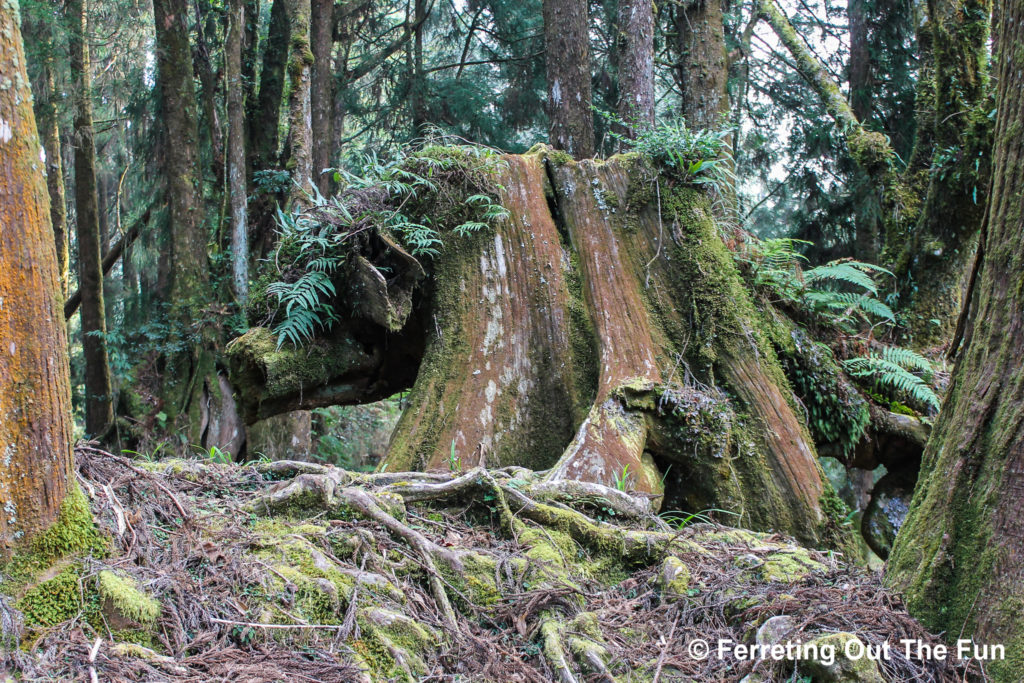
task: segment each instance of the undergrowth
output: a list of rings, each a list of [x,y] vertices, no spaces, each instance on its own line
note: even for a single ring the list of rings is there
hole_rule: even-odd
[[[451,139],[433,136],[394,159],[384,160],[373,154],[354,155],[332,173],[342,188],[338,194],[327,198],[314,189],[306,204],[289,211],[278,209],[276,218],[280,234],[277,248],[270,260],[270,272],[262,281],[263,294],[254,297],[255,314],[274,324],[279,346],[287,342],[299,347],[319,332],[329,330],[339,319],[339,287],[354,254],[381,248],[371,243],[372,236],[380,234],[418,259],[433,260],[443,251],[445,234],[464,236],[483,230],[508,214],[496,198],[502,188],[494,178],[503,163],[494,151],[480,146],[451,144]]]

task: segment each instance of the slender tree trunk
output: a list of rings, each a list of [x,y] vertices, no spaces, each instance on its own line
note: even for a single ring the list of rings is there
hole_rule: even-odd
[[[217,98],[217,78],[213,68],[210,46],[216,39],[215,18],[210,9],[208,0],[197,0],[195,4],[196,24],[196,40],[193,46],[193,63],[200,80],[200,99],[203,124],[199,130],[209,136],[210,162],[210,171],[214,179],[214,184],[218,191],[223,187],[225,164],[223,134],[216,102]]]
[[[232,0],[229,4],[229,22],[225,48],[226,56],[226,85],[228,120],[228,170],[233,278],[235,294],[243,303],[248,297],[249,259],[247,205],[245,111],[243,72],[243,38],[245,30],[245,2],[241,0]]]
[[[250,103],[249,120],[249,145],[255,171],[273,168],[278,160],[278,150],[280,143],[280,126],[286,65],[288,60],[289,30],[288,0],[273,0],[260,79],[258,99]]]
[[[32,108],[18,17],[13,3],[0,3],[0,70],[10,85],[0,89],[0,294],[0,440],[0,497],[5,512],[0,516],[0,550],[5,556],[52,525],[57,520],[61,505],[73,484],[71,406],[66,333],[60,310],[62,298],[45,181],[39,161],[41,150]]]
[[[591,84],[588,8],[587,0],[543,0],[543,9],[546,69],[547,77],[547,106],[550,123],[549,139],[553,147],[567,152],[577,160],[594,156],[594,137]]]
[[[426,0],[414,0],[413,23],[415,27],[413,31],[412,52],[412,80],[411,89],[413,130],[416,135],[422,133],[424,126],[427,122],[426,99],[427,90],[426,77],[424,72],[423,41],[426,13]]]
[[[166,148],[162,156],[168,209],[169,246],[168,298],[170,302],[171,320],[180,349],[166,353],[163,366],[163,410],[174,423],[181,415],[189,430],[188,438],[191,443],[201,443],[201,398],[205,378],[213,373],[212,358],[195,337],[193,328],[210,294],[209,276],[200,178],[198,117],[187,22],[188,0],[155,0],[153,4],[156,30],[158,80],[161,91],[162,116],[165,129]]]
[[[289,202],[302,204],[306,202],[306,193],[310,190],[313,178],[312,151],[311,70],[314,58],[310,48],[310,23],[311,5],[310,0],[287,0],[289,4],[290,36],[288,71],[290,85],[289,108],[289,151],[288,168],[291,172],[292,184]]]
[[[850,89],[850,105],[854,114],[861,123],[869,122],[872,116],[874,79],[873,66],[869,46],[869,28],[868,5],[866,0],[847,0],[850,37],[850,53],[848,67],[848,77]],[[879,236],[881,231],[881,210],[877,188],[868,188],[857,205],[855,220],[854,254],[857,259],[873,263],[877,261]],[[861,172],[861,185],[870,186],[870,180]]]
[[[1024,597],[1020,586],[1024,568],[1024,380],[1019,361],[1024,351],[1024,254],[1020,247],[1024,234],[1024,136],[1024,55],[1018,47],[1024,43],[1024,2],[1009,0],[1003,4],[997,45],[1005,48],[997,57],[997,116],[988,225],[982,236],[980,263],[962,350],[945,403],[929,440],[913,502],[889,560],[887,581],[905,592],[909,608],[931,628],[947,632],[951,638],[973,638],[977,643],[1006,645],[1006,660],[986,662],[985,671],[994,681],[1019,681],[1024,647]]]
[[[723,0],[696,0],[691,4],[677,4],[675,19],[677,60],[676,67],[676,78],[682,94],[682,115],[688,127],[695,130],[710,129],[721,126],[728,116],[729,104],[727,89],[728,75],[728,62],[725,38]]]
[[[39,81],[33,89],[36,120],[46,158],[46,171],[47,187],[50,199],[50,215],[57,252],[57,265],[63,294],[67,295],[69,287],[69,242],[67,228],[66,203],[61,144],[57,105],[60,96],[56,89],[54,69],[54,27],[51,22],[37,22],[33,29],[37,39],[42,43],[41,48],[43,59],[40,69]]]
[[[632,137],[636,129],[653,126],[654,122],[654,23],[653,4],[651,0],[619,0],[616,32],[619,59],[618,70],[618,86],[619,92],[618,115],[627,125],[627,134]]]
[[[79,288],[82,295],[81,312],[82,341],[85,363],[86,433],[91,436],[101,435],[113,420],[112,391],[107,351],[100,226],[96,165],[96,153],[93,134],[91,81],[88,36],[87,4],[85,0],[70,0],[68,4],[70,64],[75,93],[74,137],[75,141],[74,165],[76,217],[79,259]]]
[[[312,121],[312,168],[316,185],[324,195],[329,191],[330,178],[322,172],[330,166],[334,142],[332,109],[334,100],[332,61],[334,18],[334,0],[312,0],[311,36],[313,57],[311,93]]]

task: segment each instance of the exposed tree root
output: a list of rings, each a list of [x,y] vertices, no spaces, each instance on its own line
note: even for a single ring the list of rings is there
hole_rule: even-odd
[[[784,613],[794,616],[805,640],[827,632],[851,631],[873,644],[905,638],[930,638],[878,584],[877,578],[845,567],[835,556],[804,550],[784,538],[702,524],[673,528],[645,511],[650,502],[598,485],[546,480],[544,474],[513,468],[446,473],[353,473],[312,463],[275,461],[242,467],[178,460],[147,464],[91,450],[79,452],[80,481],[92,502],[93,514],[113,542],[107,556],[68,558],[59,568],[17,580],[3,567],[9,612],[25,624],[21,650],[7,650],[3,666],[30,679],[68,680],[94,669],[99,680],[390,680],[453,679],[498,681],[735,680],[755,670],[753,661],[691,659],[685,647],[691,638],[746,640],[766,618]],[[96,577],[101,570],[116,572],[140,594],[158,599],[161,612],[153,624],[133,623],[101,600]],[[896,658],[881,667],[888,680],[952,681],[965,672],[933,663]],[[760,663],[755,669],[769,678],[787,676],[793,665]],[[65,593],[56,582],[67,572],[73,577]]]

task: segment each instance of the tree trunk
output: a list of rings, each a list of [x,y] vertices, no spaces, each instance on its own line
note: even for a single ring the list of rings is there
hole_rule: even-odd
[[[86,0],[70,0],[68,5],[70,60],[71,73],[75,91],[74,137],[75,141],[74,163],[76,218],[79,259],[79,278],[81,297],[81,322],[83,353],[85,362],[86,432],[89,436],[100,436],[113,421],[112,389],[107,351],[100,227],[96,166],[96,154],[93,129],[87,11]]]
[[[907,519],[900,531],[888,565],[887,582],[905,592],[909,609],[933,629],[946,631],[950,637],[972,638],[978,643],[1006,645],[1006,660],[985,662],[985,672],[996,681],[1018,681],[1024,649],[1024,600],[1020,584],[1024,568],[1024,495],[1024,376],[1019,369],[1024,347],[1024,254],[1019,247],[1024,233],[1024,216],[1020,199],[1024,189],[1024,73],[1024,5],[1018,0],[1003,3],[997,44],[1005,48],[997,57],[997,115],[988,226],[982,238],[980,266],[972,299],[962,354],[955,370],[951,386],[925,452],[923,467]]]
[[[574,158],[579,159],[593,157],[595,144],[593,124],[590,61],[588,6],[587,0],[543,0],[545,53],[548,95],[547,107],[550,120],[549,143],[557,149],[566,151]]]
[[[46,159],[46,175],[50,204],[50,216],[57,253],[57,265],[62,292],[66,297],[69,287],[69,241],[67,229],[66,202],[60,134],[56,102],[61,98],[56,88],[54,69],[54,27],[51,21],[34,22],[32,27],[35,38],[41,43],[42,61],[40,67],[39,82],[33,87],[34,101],[34,111]]]
[[[193,64],[200,81],[200,100],[203,125],[199,127],[202,134],[209,139],[210,159],[210,174],[215,178],[214,185],[219,192],[224,184],[225,160],[222,128],[216,102],[217,98],[217,78],[212,65],[210,45],[216,42],[215,16],[211,11],[208,0],[197,0],[195,4],[196,28],[196,38],[193,48]]]
[[[406,409],[394,433],[384,466],[389,471],[516,465],[549,472],[548,477],[614,484],[661,498],[685,510],[724,509],[736,513],[739,525],[786,531],[811,544],[844,543],[829,502],[834,496],[818,465],[814,449],[755,308],[718,233],[708,199],[698,189],[666,179],[635,157],[579,162],[563,161],[566,154],[542,149],[526,155],[506,157],[496,179],[509,217],[489,229],[460,237],[448,233],[421,302],[407,320],[374,314],[369,287],[338,282],[339,292],[359,291],[365,317],[341,322],[328,336],[297,350],[278,350],[269,330],[254,329],[232,344],[233,377],[240,393],[256,403],[243,409],[248,422],[279,412],[333,403],[365,401],[409,385],[395,370],[419,366]],[[385,293],[394,301],[406,267],[391,259]],[[373,338],[366,329],[371,319],[391,327]],[[409,342],[426,337],[425,349]]]
[[[178,348],[165,354],[162,372],[163,411],[174,425],[180,417],[182,426],[187,425],[189,443],[202,443],[203,422],[200,415],[205,405],[204,392],[211,390],[210,382],[215,380],[212,356],[196,333],[196,323],[210,294],[206,233],[200,181],[198,117],[187,23],[187,0],[156,0],[153,5],[156,30],[158,80],[161,91],[162,115],[167,143],[163,158],[170,234],[169,247],[168,293],[172,331]]]
[[[323,171],[330,166],[334,140],[332,111],[334,100],[332,61],[334,18],[334,0],[312,0],[311,34],[313,59],[311,91],[312,125],[312,166],[315,182],[321,193],[326,195],[329,191],[330,179]]]
[[[426,17],[426,0],[413,0],[414,9],[412,18],[413,34],[412,49],[411,100],[413,131],[416,136],[423,132],[423,127],[427,124],[426,97],[427,93],[426,76],[424,72],[423,39],[425,28],[424,24]]]
[[[694,130],[713,129],[725,124],[729,109],[727,88],[728,68],[722,0],[696,0],[691,4],[681,4],[676,6],[675,28],[678,54],[676,68],[676,77],[682,94],[682,115],[688,127]]]
[[[243,38],[245,30],[245,0],[232,0],[229,4],[229,22],[225,48],[227,110],[228,114],[228,170],[232,258],[234,291],[239,300],[244,303],[248,296],[249,260],[247,206],[245,108],[243,75]]]
[[[288,169],[291,173],[292,183],[289,200],[293,203],[306,204],[306,194],[310,191],[313,178],[312,153],[311,70],[314,58],[310,48],[310,19],[311,7],[310,0],[286,0],[289,4],[290,36],[288,71],[290,85],[289,108],[289,150]]]
[[[847,6],[848,10],[850,39],[850,52],[848,66],[851,110],[860,122],[865,123],[872,118],[874,78],[873,67],[869,45],[869,28],[868,5],[866,0],[848,0]],[[856,204],[854,254],[858,260],[873,263],[877,262],[881,209],[876,188],[868,188]],[[870,180],[860,171],[860,186],[870,186]]]
[[[984,214],[991,173],[992,126],[987,46],[991,8],[990,0],[931,0],[928,4],[928,26],[932,49],[930,104],[935,108],[918,125],[931,125],[928,135],[932,172],[918,179],[914,189],[927,193],[914,222],[895,223],[887,236],[885,260],[896,276],[913,343],[920,347],[939,344],[950,338],[960,310],[966,276]]]
[[[655,117],[654,106],[654,16],[652,0],[620,0],[616,27],[618,48],[618,86],[619,92],[618,115],[627,125],[627,135],[633,137],[636,129],[653,126]]]
[[[1,3],[0,8],[0,69],[11,85],[0,89],[0,226],[0,351],[0,442],[3,454],[0,469],[0,498],[5,512],[0,516],[0,542],[5,555],[54,524],[73,480],[71,403],[65,327],[60,313],[62,298],[45,181],[39,161],[41,150],[33,113],[18,18],[13,3]]]
[[[274,0],[272,4],[260,78],[258,100],[250,103],[252,107],[249,112],[249,148],[253,157],[253,169],[260,170],[272,168],[276,165],[280,138],[279,130],[284,89],[285,69],[288,60],[289,30],[288,0]]]

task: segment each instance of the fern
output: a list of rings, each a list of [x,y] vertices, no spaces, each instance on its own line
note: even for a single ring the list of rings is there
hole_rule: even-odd
[[[334,280],[341,277],[351,248],[349,238],[374,230],[395,236],[414,257],[432,259],[444,248],[443,235],[450,232],[461,237],[483,230],[509,213],[495,198],[502,189],[490,178],[502,162],[491,150],[474,145],[451,145],[451,139],[432,136],[419,150],[386,162],[373,153],[350,158],[347,167],[333,169],[334,180],[345,188],[337,197],[325,198],[313,185],[305,208],[290,214],[278,209],[277,222],[281,236],[273,260],[279,280],[266,286],[265,294],[279,306],[267,312],[267,321],[274,320],[279,349],[286,341],[298,346],[312,339],[318,332],[328,330],[341,318],[334,307],[338,294]]]
[[[866,356],[851,358],[842,362],[851,376],[873,380],[877,387],[897,392],[910,398],[915,402],[937,412],[941,404],[938,396],[926,380],[913,372],[919,372],[930,378],[933,371],[931,362],[919,354],[911,350],[898,347],[886,347],[880,352],[875,351]]]

